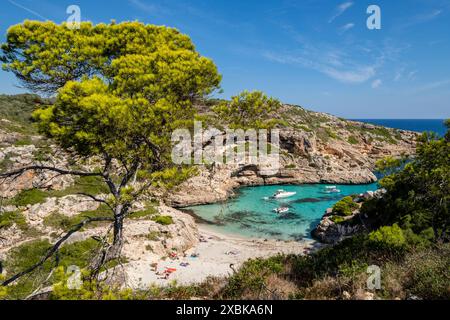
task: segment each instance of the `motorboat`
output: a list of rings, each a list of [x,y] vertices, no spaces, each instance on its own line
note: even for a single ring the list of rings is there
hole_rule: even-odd
[[[285,213],[289,211],[289,208],[287,207],[280,207],[273,209],[277,214],[281,214]]]
[[[281,189],[279,190],[277,190],[272,196],[272,198],[277,199],[290,197],[296,194],[296,192],[291,192],[285,191]]]
[[[336,186],[326,186],[325,188],[325,192],[328,193],[339,193],[341,192],[339,188],[338,190]]]

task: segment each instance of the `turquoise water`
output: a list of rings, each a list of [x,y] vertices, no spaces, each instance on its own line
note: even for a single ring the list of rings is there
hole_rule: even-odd
[[[377,190],[377,183],[364,185],[336,185],[341,193],[325,193],[325,184],[295,185],[285,185],[246,187],[239,189],[238,196],[224,203],[187,207],[194,213],[203,219],[203,223],[207,223],[210,228],[218,232],[252,238],[291,240],[309,239],[311,230],[318,224],[326,209],[330,207],[344,196],[362,193],[369,190]],[[275,200],[264,200],[264,197],[269,197],[279,189],[297,192],[293,197]],[[274,212],[273,209],[282,206],[286,206],[290,209],[288,213],[280,215]]]

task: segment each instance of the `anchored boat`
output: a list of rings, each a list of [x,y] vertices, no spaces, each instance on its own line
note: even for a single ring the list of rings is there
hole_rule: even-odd
[[[272,198],[278,199],[281,198],[285,198],[290,197],[296,194],[296,192],[288,192],[281,189],[279,190],[277,190],[272,196]]]
[[[280,214],[285,213],[289,211],[289,208],[287,207],[281,207],[273,209],[277,214]]]
[[[336,186],[326,186],[325,188],[325,192],[328,193],[340,193],[341,191],[339,189],[338,190]]]

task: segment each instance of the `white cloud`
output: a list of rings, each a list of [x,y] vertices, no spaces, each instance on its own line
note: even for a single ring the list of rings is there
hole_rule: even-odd
[[[279,63],[297,65],[314,70],[326,75],[331,78],[339,81],[339,82],[355,84],[365,82],[371,78],[376,74],[376,67],[372,65],[363,65],[347,64],[342,62],[333,64],[325,60],[321,61],[321,57],[316,57],[317,59],[311,59],[300,56],[273,54],[275,53],[267,52],[264,55],[265,58]],[[336,65],[342,66],[340,68]]]
[[[440,16],[443,11],[444,10],[436,9],[430,12],[417,15],[412,17],[404,23],[402,24],[398,24],[398,29],[403,29],[411,27],[415,25],[431,21]]]
[[[396,83],[397,82],[401,80],[415,80],[417,72],[417,70],[407,71],[405,67],[402,67],[396,71],[393,79]]]
[[[450,85],[450,79],[444,79],[446,80],[437,81],[426,84],[422,86],[417,89],[418,92],[426,91],[438,88],[443,86]]]
[[[381,86],[382,82],[382,80],[381,79],[377,79],[373,81],[371,85],[371,87],[375,89]]]
[[[345,2],[341,4],[335,9],[335,14],[329,19],[328,23],[330,23],[334,21],[335,19],[341,15],[348,9],[353,5],[353,2]]]
[[[340,28],[340,32],[341,34],[344,33],[349,30],[353,28],[356,25],[353,23],[348,23],[346,24]]]
[[[128,0],[130,3],[139,9],[147,13],[151,14],[155,14],[167,13],[167,9],[162,7],[158,5],[147,3],[143,1],[139,0]]]
[[[376,79],[377,74],[382,67],[387,63],[395,62],[399,60],[400,54],[405,48],[389,40],[383,41],[381,45],[372,41],[350,39],[338,45],[319,40],[311,41],[303,34],[299,34],[296,29],[288,25],[282,25],[283,29],[292,37],[294,43],[284,49],[278,48],[277,50],[267,49],[259,52],[265,59],[282,64],[290,65],[319,72],[328,77],[343,83],[358,84]]]

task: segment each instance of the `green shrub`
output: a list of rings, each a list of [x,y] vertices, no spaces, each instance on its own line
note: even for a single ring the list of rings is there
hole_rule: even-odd
[[[355,136],[351,136],[348,138],[348,142],[351,144],[358,144],[359,142],[356,138]]]
[[[266,279],[273,274],[280,274],[283,270],[283,256],[276,256],[266,259],[259,258],[247,260],[238,271],[229,278],[227,285],[224,290],[224,298],[229,299],[241,298],[245,294],[251,292],[261,292],[265,284]]]
[[[150,218],[158,213],[158,210],[154,207],[149,207],[143,210],[130,213],[129,218],[132,219],[146,219]]]
[[[391,226],[384,226],[375,231],[371,232],[369,235],[369,242],[380,248],[393,249],[397,249],[404,248],[406,244],[406,239],[402,230],[396,223]]]
[[[0,172],[6,171],[7,170],[12,166],[13,162],[10,158],[11,158],[10,154],[6,154],[2,160],[0,160]]]
[[[79,177],[75,180],[74,184],[70,186],[63,190],[55,190],[51,192],[51,195],[55,197],[60,197],[72,194],[81,193],[85,193],[93,195],[109,193],[109,190],[107,186],[104,182],[102,178],[97,176],[85,176],[83,177]]]
[[[58,265],[66,268],[72,264],[82,269],[86,267],[95,253],[96,253],[100,243],[92,238],[86,240],[65,245],[60,248],[58,255],[53,257],[45,262],[43,266],[26,276],[22,277],[13,284],[8,287],[6,299],[23,299],[36,289],[39,284],[50,285],[52,281],[51,277],[46,284],[45,282],[52,269]],[[32,266],[41,260],[51,246],[49,240],[33,240],[14,248],[9,251],[5,261],[5,268],[7,276],[11,276]]]
[[[4,228],[6,229],[10,227],[14,224],[15,224],[20,228],[26,228],[27,224],[25,218],[22,213],[15,211],[11,211],[13,212],[4,212],[0,213],[0,229]]]
[[[352,200],[354,199],[350,196],[347,196],[342,199],[335,204],[332,208],[333,213],[344,216],[347,216],[352,215],[353,211],[359,206]]]
[[[44,225],[57,229],[68,230],[73,225],[72,220],[71,218],[63,214],[61,214],[57,212],[54,212],[44,217],[43,221]]]
[[[371,132],[371,133],[376,135],[377,136],[376,139],[387,142],[391,144],[396,144],[397,142],[397,140],[393,137],[391,133],[387,128],[381,127],[377,127],[369,131]]]
[[[334,131],[328,128],[325,129],[328,136],[329,137],[333,139],[338,139],[338,137]]]
[[[158,231],[152,231],[148,234],[147,234],[146,238],[150,241],[158,241],[161,235],[162,234]]]
[[[31,137],[27,136],[23,136],[25,137],[21,137],[18,141],[17,139],[14,143],[15,146],[24,146],[33,144]]]
[[[45,200],[49,195],[47,194],[49,193],[39,189],[34,188],[36,189],[33,189],[23,190],[12,199],[11,198],[10,204],[17,206],[23,206],[36,204],[45,202]]]
[[[168,225],[173,224],[173,218],[170,216],[166,216],[160,215],[153,218],[151,219],[154,221],[159,224],[164,225]]]
[[[341,223],[342,222],[346,220],[341,216],[334,215],[330,217],[330,220],[337,224]]]
[[[421,252],[412,254],[407,257],[405,264],[406,273],[404,286],[410,293],[418,296],[423,299],[437,299],[450,300],[450,292],[449,283],[450,271],[449,266],[450,248],[448,244],[437,246],[437,249],[428,249]]]
[[[75,180],[74,184],[70,186],[63,190],[56,190],[46,191],[36,188],[32,189],[24,190],[11,199],[7,200],[6,203],[17,206],[23,206],[36,204],[45,202],[46,198],[51,197],[61,197],[73,194],[81,193],[85,193],[93,195],[104,193],[110,193],[106,185],[100,177],[92,176],[87,176],[85,177],[80,177]]]
[[[44,224],[51,227],[68,231],[72,228],[85,220],[89,218],[112,218],[113,215],[110,209],[105,205],[101,205],[95,210],[79,212],[81,213],[71,217],[55,212],[44,218]],[[93,228],[102,225],[108,221],[98,221],[96,222],[91,222],[83,228]]]

